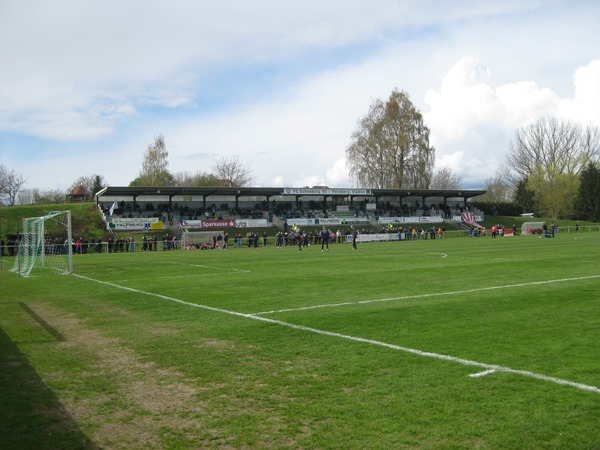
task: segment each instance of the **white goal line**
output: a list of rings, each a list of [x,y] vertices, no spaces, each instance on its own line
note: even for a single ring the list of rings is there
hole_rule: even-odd
[[[503,372],[518,375],[571,387],[581,390],[600,394],[600,387],[593,386],[523,370],[519,370],[501,366],[489,364],[437,353],[428,352],[369,339],[352,336],[313,328],[249,314],[242,313],[190,302],[163,295],[122,286],[112,283],[74,274],[73,276],[89,281],[139,294],[158,298],[183,305],[206,310],[281,326],[288,328],[310,332],[320,335],[334,337],[351,341],[368,344],[408,353],[419,356],[452,362],[467,366],[477,367],[485,370],[486,374],[490,374],[494,372]]]

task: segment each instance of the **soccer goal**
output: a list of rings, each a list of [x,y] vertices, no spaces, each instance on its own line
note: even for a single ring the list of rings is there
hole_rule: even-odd
[[[213,241],[213,237],[217,237],[218,240],[217,243],[220,247],[222,240],[222,236],[224,235],[224,231],[220,230],[215,230],[211,231],[184,231],[181,238],[181,248],[185,250],[186,249],[196,248],[201,247],[206,244],[210,244],[212,247]]]
[[[72,257],[71,211],[54,211],[42,216],[23,219],[23,229],[19,239],[18,252],[11,271],[25,277],[29,276],[36,269],[61,274],[68,274],[73,272]]]

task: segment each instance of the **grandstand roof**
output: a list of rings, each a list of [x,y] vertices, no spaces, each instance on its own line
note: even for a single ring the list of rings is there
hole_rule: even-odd
[[[102,197],[130,197],[133,201],[141,195],[163,197],[169,200],[176,196],[200,196],[207,197],[212,195],[242,197],[263,197],[270,198],[278,196],[293,196],[300,198],[305,196],[338,197],[373,197],[377,199],[384,197],[419,197],[423,198],[440,197],[445,199],[452,198],[461,198],[465,201],[473,197],[484,194],[486,190],[433,190],[411,189],[365,189],[343,188],[330,188],[323,186],[296,188],[270,187],[160,187],[127,187],[107,186],[96,194],[96,200],[100,202]]]

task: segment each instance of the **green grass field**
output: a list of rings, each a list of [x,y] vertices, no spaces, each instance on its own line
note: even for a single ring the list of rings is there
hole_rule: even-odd
[[[0,448],[142,448],[320,448],[324,449],[461,448],[524,448],[583,449],[600,448],[600,233],[561,233],[554,240],[534,237],[486,238],[360,244],[357,252],[348,244],[331,245],[327,253],[314,245],[299,252],[297,247],[84,255],[74,255],[75,275],[22,278],[8,272],[12,261],[5,257],[0,275]]]

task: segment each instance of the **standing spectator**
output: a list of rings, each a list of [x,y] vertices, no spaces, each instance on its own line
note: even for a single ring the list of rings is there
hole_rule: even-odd
[[[331,234],[326,228],[324,225],[320,233],[321,240],[322,246],[322,252],[326,246],[327,252],[329,249],[329,242]]]
[[[276,235],[276,246],[277,248],[281,248],[283,245],[283,240],[284,240],[283,236],[283,232],[279,231]]]
[[[357,250],[357,241],[358,231],[351,225],[352,240],[352,244],[353,250]]]
[[[543,237],[546,238],[548,237],[548,228],[545,222],[543,224]]]

